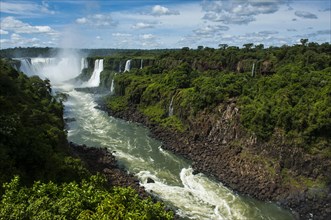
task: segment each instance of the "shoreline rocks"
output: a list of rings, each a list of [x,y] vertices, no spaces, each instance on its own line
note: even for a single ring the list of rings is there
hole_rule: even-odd
[[[96,174],[97,172],[101,173],[105,175],[110,185],[113,186],[130,187],[136,190],[140,196],[140,197],[145,198],[151,196],[145,191],[144,187],[140,186],[138,179],[132,175],[128,174],[125,170],[120,168],[115,157],[106,148],[102,148],[88,147],[85,145],[79,145],[72,142],[68,142],[70,147],[73,155],[79,157],[85,164],[87,168],[92,174]]]
[[[98,109],[106,111],[109,115],[129,121],[140,123],[149,128],[151,132],[151,136],[163,142],[163,148],[171,151],[193,161],[193,168],[195,173],[201,172],[220,181],[225,185],[238,192],[249,195],[261,200],[275,202],[286,208],[290,208],[298,219],[326,219],[331,213],[331,187],[327,187],[318,193],[311,189],[303,186],[294,186],[290,184],[284,184],[284,171],[297,172],[292,176],[306,175],[309,170],[302,170],[304,163],[311,163],[310,167],[322,170],[321,172],[327,173],[329,170],[323,171],[323,166],[328,167],[330,160],[324,164],[312,157],[307,156],[304,152],[296,148],[291,152],[291,146],[283,140],[281,135],[277,136],[272,140],[267,143],[257,141],[255,137],[248,134],[240,127],[238,111],[233,103],[229,103],[219,107],[215,112],[202,113],[193,120],[189,121],[190,129],[182,134],[159,126],[137,111],[135,107],[130,107],[124,111],[118,112],[111,111],[101,104]],[[293,166],[286,166],[286,161],[291,160],[294,156],[298,156]],[[280,158],[276,158],[280,154]]]

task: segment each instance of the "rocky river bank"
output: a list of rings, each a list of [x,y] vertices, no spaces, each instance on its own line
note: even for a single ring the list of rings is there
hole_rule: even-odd
[[[331,199],[330,188],[320,181],[321,176],[331,175],[330,161],[324,158],[307,154],[300,148],[291,147],[291,141],[286,139],[281,132],[277,133],[267,142],[258,141],[255,136],[247,133],[240,124],[239,119],[240,115],[234,101],[216,107],[212,112],[201,112],[193,119],[187,122],[190,128],[183,132],[178,132],[159,126],[140,113],[136,108],[132,107],[124,111],[115,112],[103,107],[98,106],[103,110],[107,111],[109,115],[129,121],[141,123],[149,128],[153,136],[163,142],[163,148],[167,149],[193,161],[194,172],[202,172],[217,179],[234,190],[252,196],[261,200],[276,202],[282,206],[291,209],[298,219],[327,219],[331,212]]]

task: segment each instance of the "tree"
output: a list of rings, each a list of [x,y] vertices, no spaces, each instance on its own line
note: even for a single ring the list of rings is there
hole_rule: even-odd
[[[259,50],[264,49],[264,44],[258,44],[260,45],[255,45],[256,50],[257,49],[261,49]]]
[[[246,43],[248,44],[243,44],[243,45],[246,50],[250,50],[252,48],[254,44],[252,43]]]
[[[300,44],[301,42],[302,46],[306,46],[306,45],[308,41],[308,39],[300,39]]]
[[[225,49],[228,47],[228,44],[219,44],[219,46],[218,44],[219,48],[224,50]]]

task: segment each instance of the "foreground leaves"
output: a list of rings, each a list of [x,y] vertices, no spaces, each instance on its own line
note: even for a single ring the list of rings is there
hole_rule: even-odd
[[[132,188],[128,188],[116,187],[109,191],[105,185],[106,179],[100,175],[90,176],[89,180],[83,180],[79,183],[73,182],[58,185],[52,182],[47,183],[35,182],[31,188],[23,187],[18,186],[20,181],[17,175],[11,182],[4,184],[5,193],[2,197],[0,204],[0,219],[86,219],[173,219],[173,213],[166,211],[161,203],[154,203],[150,198],[142,200]]]

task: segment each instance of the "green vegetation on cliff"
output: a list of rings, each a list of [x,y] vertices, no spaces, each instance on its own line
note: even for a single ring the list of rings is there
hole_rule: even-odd
[[[79,161],[69,156],[63,118],[63,107],[62,103],[52,96],[51,86],[49,80],[41,80],[38,76],[28,77],[22,73],[19,73],[0,59],[0,103],[1,107],[0,114],[0,184],[8,181],[15,175],[20,175],[22,182],[29,185],[35,180],[47,181],[51,180],[60,182],[74,179],[82,176],[86,176],[87,171],[83,169]]]
[[[274,133],[275,129],[281,129],[289,137],[294,139],[297,145],[307,149],[322,150],[328,155],[330,152],[331,108],[331,46],[327,43],[322,44],[311,43],[304,45],[287,46],[264,49],[260,46],[240,49],[236,47],[230,47],[217,49],[207,48],[192,50],[185,48],[179,51],[171,51],[160,54],[153,65],[142,69],[134,69],[128,73],[115,75],[115,96],[108,97],[108,107],[114,111],[119,111],[130,106],[134,106],[153,121],[163,126],[176,128],[179,132],[186,129],[188,119],[193,117],[199,111],[211,109],[224,102],[235,99],[240,110],[242,124],[248,131],[257,135],[259,139],[267,140]],[[170,107],[174,109],[170,115]]]

